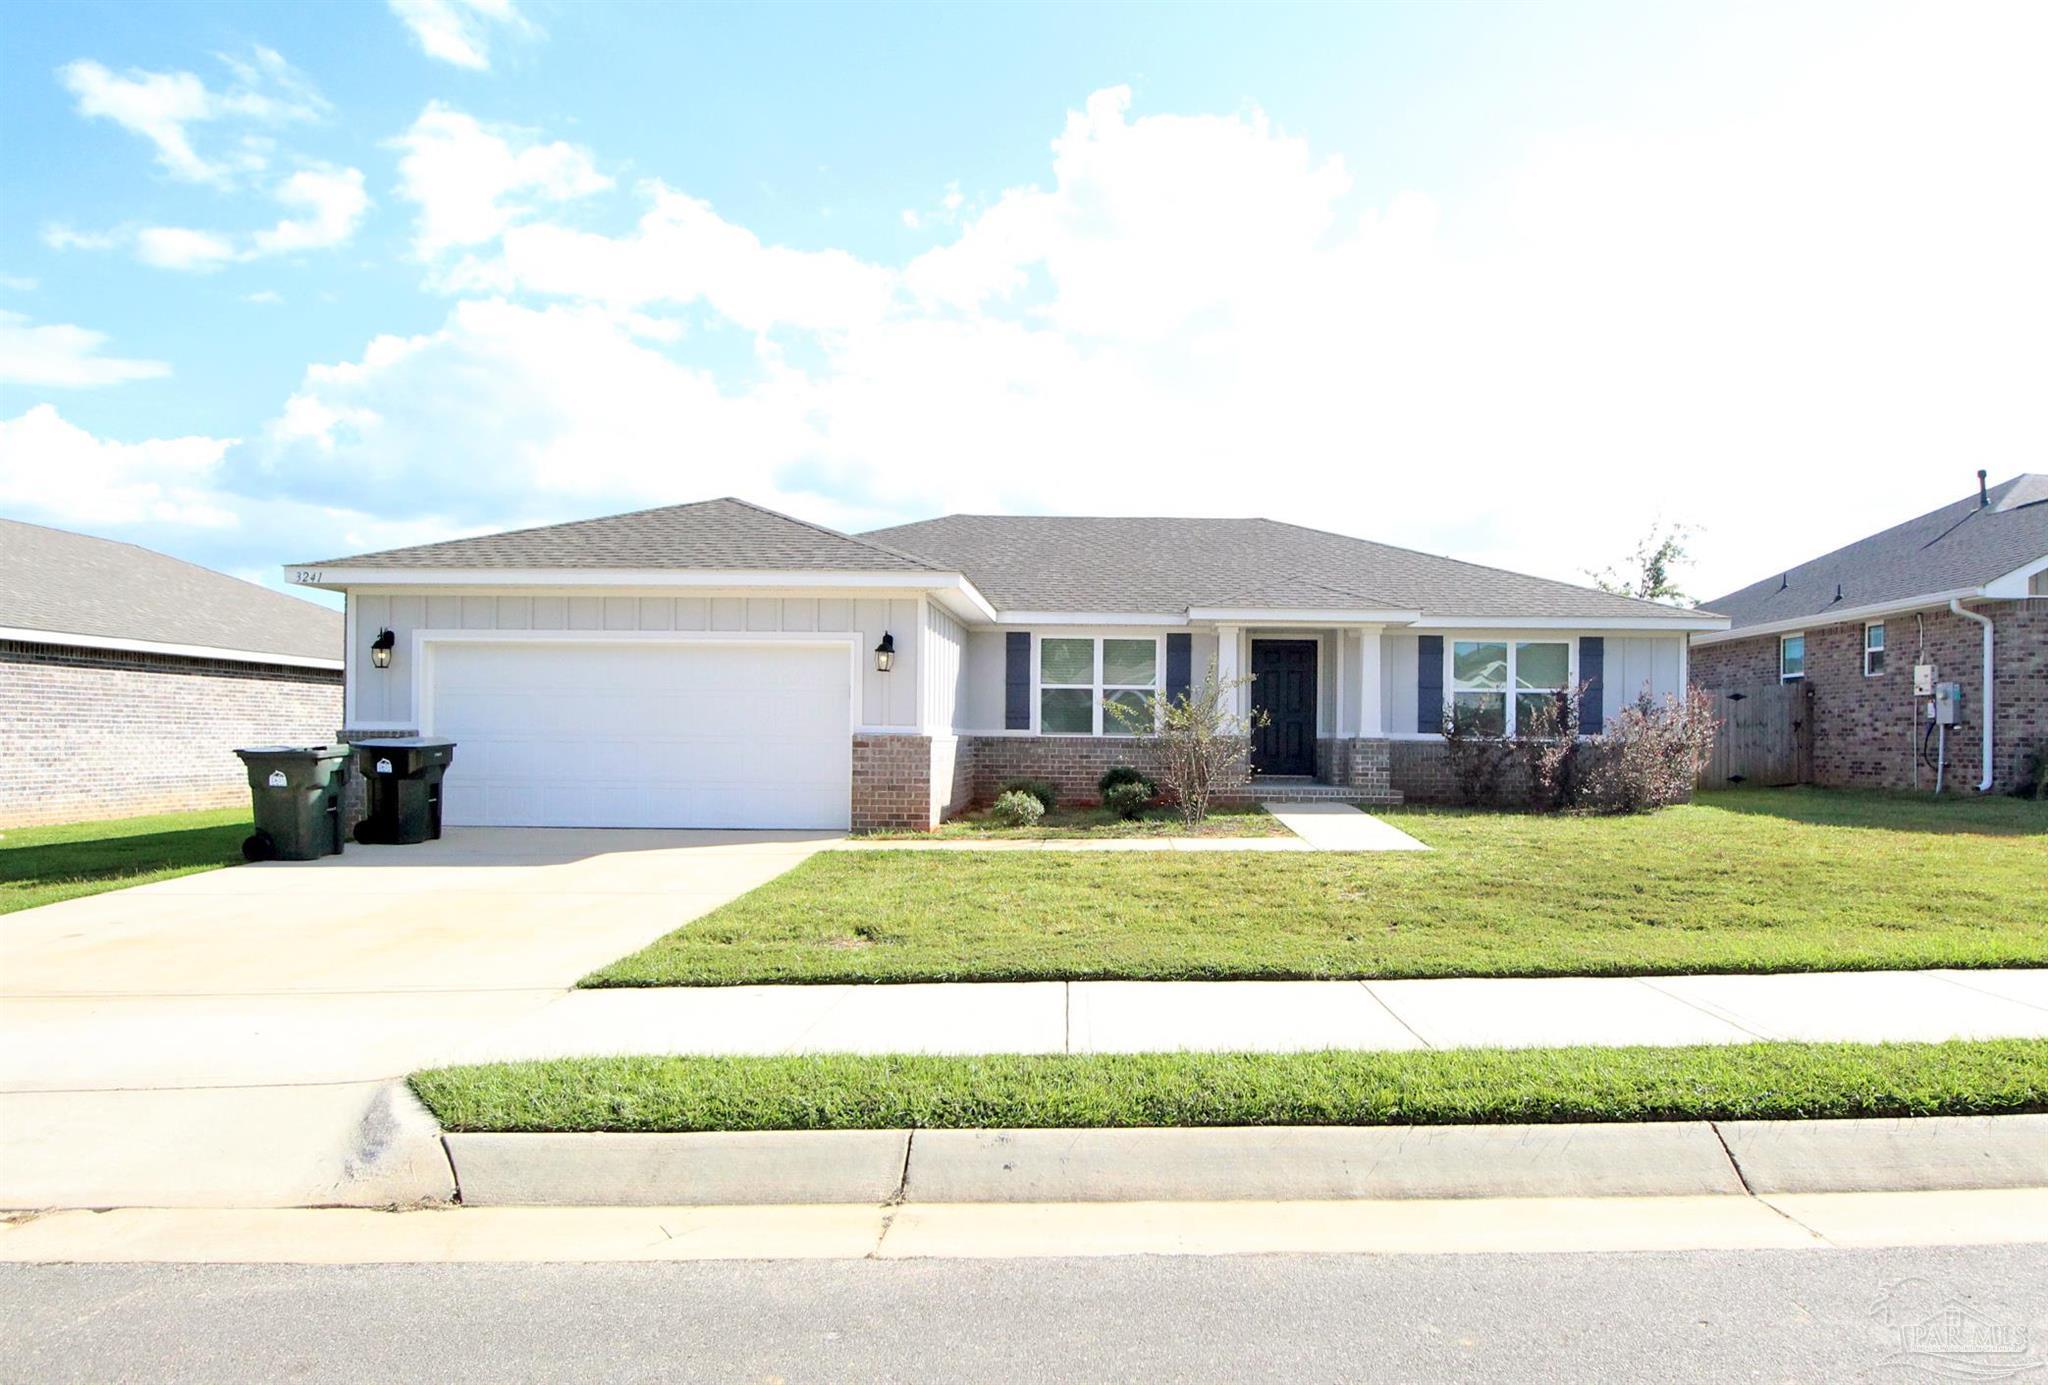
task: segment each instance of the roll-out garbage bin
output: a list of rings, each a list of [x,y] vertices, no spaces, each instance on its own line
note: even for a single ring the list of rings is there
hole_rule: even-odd
[[[346,743],[296,747],[281,746],[238,749],[236,753],[248,769],[255,829],[242,845],[247,860],[312,860],[344,850],[341,804],[348,773],[350,747]]]
[[[441,837],[442,779],[453,758],[455,742],[414,737],[361,740],[354,744],[357,771],[365,778],[368,794],[368,814],[353,830],[357,842],[368,844],[414,844]]]

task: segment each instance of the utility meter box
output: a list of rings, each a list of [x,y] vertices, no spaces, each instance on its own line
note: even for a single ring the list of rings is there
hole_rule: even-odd
[[[1913,692],[1916,697],[1931,697],[1934,692],[1936,669],[1933,664],[1915,664],[1913,671]]]
[[[1938,725],[1950,726],[1955,725],[1960,721],[1964,698],[1961,684],[1954,682],[1942,682],[1935,685],[1933,699],[1929,705],[1930,719]]]

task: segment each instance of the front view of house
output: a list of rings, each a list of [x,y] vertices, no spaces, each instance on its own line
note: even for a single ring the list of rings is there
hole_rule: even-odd
[[[1092,799],[1100,771],[1130,756],[1132,735],[1112,707],[1184,690],[1208,675],[1253,681],[1239,696],[1268,714],[1252,748],[1263,791],[1338,794],[1363,802],[1442,798],[1450,789],[1438,730],[1446,706],[1464,706],[1503,730],[1559,688],[1588,684],[1583,731],[1593,734],[1624,702],[1685,687],[1687,634],[1726,627],[1722,618],[1267,520],[952,516],[855,537],[731,498],[291,566],[292,582],[347,593],[346,738],[422,733],[460,743],[445,789],[449,825],[820,829],[926,827],[1020,774],[1051,780],[1068,800]]]

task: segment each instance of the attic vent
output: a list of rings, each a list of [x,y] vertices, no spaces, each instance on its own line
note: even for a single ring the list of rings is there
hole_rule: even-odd
[[[1840,602],[1843,598],[1843,590],[1842,585],[1838,582],[1834,598],[1834,602]]]
[[[1779,591],[1787,590],[1789,585],[1789,573],[1781,574],[1781,579]]]
[[[1988,472],[1984,469],[1978,469],[1976,474],[1979,482],[1980,494],[1980,508],[1989,506],[1988,487]]]

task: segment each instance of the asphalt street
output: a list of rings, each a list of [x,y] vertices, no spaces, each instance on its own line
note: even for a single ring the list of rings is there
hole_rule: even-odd
[[[1802,1381],[1999,1379],[2048,1377],[2048,1246],[1572,1255],[1131,1257],[1099,1259],[396,1266],[0,1265],[0,1378],[10,1381],[545,1380],[789,1381],[1200,1381],[1268,1378],[1295,1381]]]

